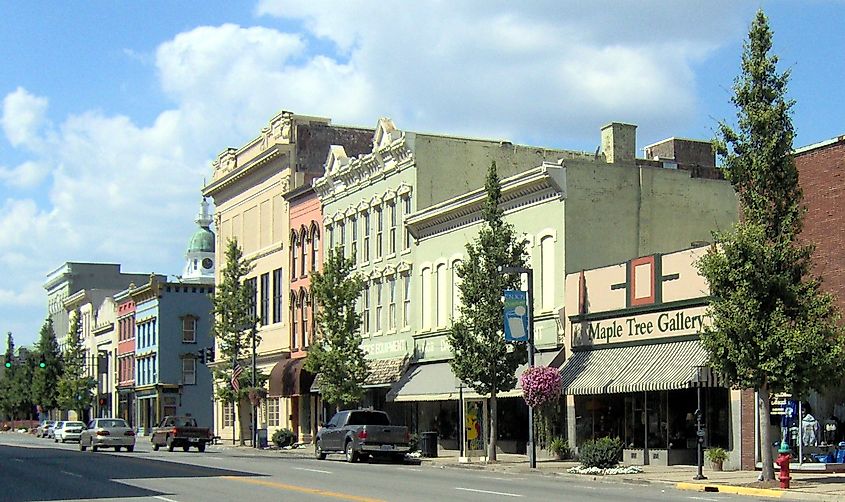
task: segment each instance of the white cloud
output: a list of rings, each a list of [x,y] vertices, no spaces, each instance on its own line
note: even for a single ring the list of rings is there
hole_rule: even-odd
[[[43,164],[32,161],[26,161],[13,168],[7,168],[0,165],[0,182],[15,188],[28,189],[36,187],[46,177],[49,172],[49,167]]]
[[[37,147],[36,138],[45,122],[45,112],[49,103],[46,98],[36,97],[19,86],[15,91],[7,95],[3,101],[3,112],[0,121],[8,141],[14,146],[24,146],[32,148]]]

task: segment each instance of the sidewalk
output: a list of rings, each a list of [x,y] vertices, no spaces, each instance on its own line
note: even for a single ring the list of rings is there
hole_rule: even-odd
[[[447,456],[413,459],[425,466],[444,468],[471,469],[494,472],[565,477],[569,479],[600,482],[613,482],[637,484],[665,484],[682,490],[713,491],[754,496],[758,498],[780,498],[786,500],[845,501],[845,473],[792,473],[791,487],[788,491],[775,488],[759,488],[757,481],[758,471],[714,471],[705,468],[704,474],[708,479],[699,481],[692,480],[697,472],[696,466],[643,466],[643,473],[605,476],[570,474],[566,472],[569,468],[577,466],[579,462],[554,460],[538,457],[537,469],[530,469],[526,455],[498,454],[498,463],[488,464],[477,460],[469,463],[460,463],[456,455],[445,452]],[[215,450],[253,456],[290,457],[313,457],[313,448],[308,446],[294,449],[254,449],[248,446],[241,446],[221,443],[213,446]]]

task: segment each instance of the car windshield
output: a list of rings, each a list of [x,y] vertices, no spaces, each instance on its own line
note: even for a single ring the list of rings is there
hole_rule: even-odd
[[[107,428],[127,427],[126,422],[121,419],[115,419],[111,420],[99,420],[97,424],[98,427]]]

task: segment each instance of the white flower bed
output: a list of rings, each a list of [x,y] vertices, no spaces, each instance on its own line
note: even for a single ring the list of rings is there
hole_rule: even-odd
[[[643,472],[642,468],[638,466],[619,467],[609,468],[585,467],[578,465],[567,470],[568,473],[573,474],[598,475],[607,475],[630,474],[638,474]]]

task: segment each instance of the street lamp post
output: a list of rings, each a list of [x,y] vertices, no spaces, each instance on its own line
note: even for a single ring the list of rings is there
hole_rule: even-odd
[[[695,412],[696,423],[697,463],[697,475],[692,479],[697,480],[701,480],[708,479],[703,474],[703,460],[704,430],[702,427],[702,417],[703,411],[701,405],[701,388],[708,383],[707,370],[707,366],[696,366],[693,383],[696,385],[697,395],[697,408]]]
[[[526,274],[527,278],[528,339],[528,364],[529,368],[533,368],[535,364],[534,351],[534,330],[533,307],[533,270],[528,267],[522,267],[500,266],[498,271],[502,274]],[[533,406],[529,405],[528,408],[529,436],[528,443],[528,451],[530,468],[536,468],[536,449],[534,429],[534,413]]]
[[[257,380],[256,376],[257,372],[256,367],[256,325],[253,323],[251,328],[252,354],[251,364],[252,368],[252,383],[253,391],[254,393],[257,386]],[[255,403],[251,402],[252,406],[252,443],[254,448],[258,448],[257,440],[258,438],[257,423],[257,407]]]

